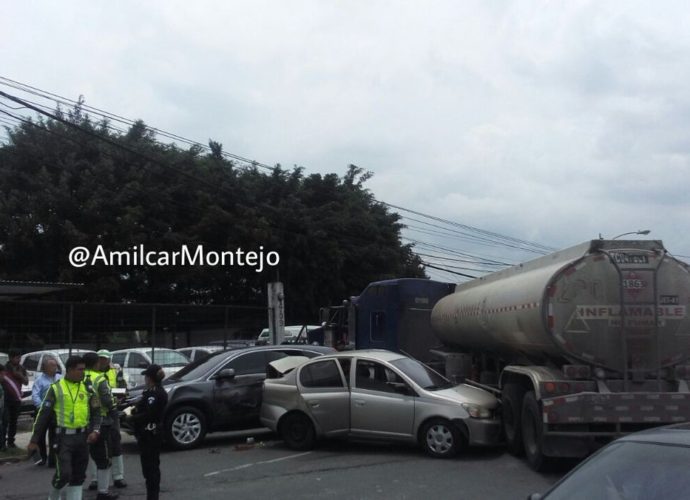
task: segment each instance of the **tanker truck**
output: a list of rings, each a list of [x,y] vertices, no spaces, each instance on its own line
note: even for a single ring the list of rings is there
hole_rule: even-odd
[[[473,382],[501,396],[504,434],[508,449],[516,455],[524,453],[531,466],[538,470],[553,457],[583,457],[616,436],[653,426],[690,420],[690,319],[687,314],[690,303],[690,273],[687,265],[669,255],[660,241],[593,240],[459,285],[419,279],[398,279],[370,283],[359,296],[353,297],[338,306],[322,309],[322,320],[334,345],[362,348],[382,348],[402,352],[427,363],[457,382]]]
[[[690,304],[690,273],[687,265],[669,255],[660,241],[593,240],[456,286],[454,292],[439,299],[431,313],[431,326],[444,348],[436,350],[437,354],[450,358],[459,356],[461,361],[482,359],[484,372],[489,364],[495,369],[497,386],[501,392],[503,429],[508,448],[515,454],[524,453],[531,467],[538,470],[552,457],[582,457],[613,437],[649,427],[690,420],[690,319],[686,313]],[[467,372],[467,362],[454,364]]]

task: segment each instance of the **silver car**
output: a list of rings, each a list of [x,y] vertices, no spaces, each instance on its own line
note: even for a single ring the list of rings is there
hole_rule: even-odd
[[[263,424],[281,435],[288,447],[298,450],[311,449],[318,438],[342,437],[382,439],[419,443],[430,456],[442,458],[452,457],[465,445],[492,445],[500,442],[499,402],[491,393],[466,384],[455,385],[420,362],[400,354],[382,350],[365,350],[344,352],[326,356],[295,366],[300,360],[291,360],[292,365],[281,359],[271,365],[278,378],[265,379],[260,418]]]

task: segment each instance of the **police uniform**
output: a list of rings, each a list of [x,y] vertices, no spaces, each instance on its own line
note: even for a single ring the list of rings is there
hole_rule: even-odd
[[[83,481],[84,481],[89,454],[87,438],[91,432],[100,432],[101,419],[100,402],[83,381],[75,382],[63,378],[52,384],[45,397],[36,419],[30,443],[37,443],[40,436],[44,434],[50,420],[54,416],[56,423],[57,458],[56,469],[52,482],[53,490],[48,499],[59,499],[62,488],[66,486],[66,499],[71,500],[81,499]]]
[[[160,385],[158,380],[155,386],[146,389],[143,393],[141,399],[136,405],[129,420],[133,425],[139,448],[142,471],[146,481],[147,495],[147,500],[158,500],[160,487],[160,452],[162,444],[163,416],[168,399],[167,393]],[[151,365],[142,374],[150,376],[156,380],[157,374],[162,373],[162,369],[157,365]]]
[[[111,430],[112,460],[112,475],[115,487],[122,488],[127,486],[124,480],[124,464],[121,443],[120,422],[119,417],[113,419]],[[122,371],[118,371],[114,367],[110,367],[105,373],[111,388],[126,388],[126,383],[123,378]],[[115,395],[113,398],[117,406],[117,401]]]
[[[118,496],[109,494],[108,489],[110,481],[112,448],[111,441],[111,430],[113,422],[118,418],[117,412],[107,379],[103,372],[86,369],[84,383],[92,388],[93,393],[99,398],[102,422],[100,435],[98,440],[90,445],[90,454],[97,467],[97,481],[98,493],[97,500],[114,500]]]
[[[110,439],[109,443],[110,447],[111,471],[114,485],[117,488],[125,488],[127,485],[124,479],[124,461],[122,451],[121,442],[120,423],[119,416],[114,415],[110,427]],[[110,388],[126,388],[126,383],[123,377],[122,370],[118,370],[114,367],[110,366],[103,373],[107,380]],[[97,466],[92,459],[89,463],[88,474],[90,481],[89,490],[97,490]],[[102,349],[97,352],[99,357],[110,359],[112,355],[107,349]],[[118,403],[114,394],[113,399],[116,408]]]

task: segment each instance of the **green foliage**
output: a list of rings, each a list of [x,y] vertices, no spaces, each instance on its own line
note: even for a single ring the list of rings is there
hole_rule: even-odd
[[[278,166],[271,172],[260,171],[255,167],[241,168],[224,158],[221,144],[210,139],[208,155],[197,145],[187,150],[156,142],[155,133],[139,120],[123,135],[109,130],[107,122],[93,123],[82,109],[83,100],[66,113],[58,109],[58,117],[136,152],[128,151],[55,120],[41,120],[10,130],[10,143],[0,149],[0,279],[77,282],[85,283],[80,300],[102,301],[265,304],[266,282],[278,279],[285,284],[288,321],[315,321],[319,306],[332,304],[360,291],[371,281],[396,277],[424,277],[421,263],[408,246],[400,244],[400,221],[363,186],[371,174],[351,164],[342,178],[336,174],[305,174],[301,168],[286,170]],[[251,250],[278,251],[281,265],[258,273],[250,267],[213,267],[101,266],[74,268],[68,262],[68,252],[77,245],[93,249],[100,244],[107,250],[124,250],[142,244],[149,250],[178,251],[182,245],[203,245],[206,250]]]

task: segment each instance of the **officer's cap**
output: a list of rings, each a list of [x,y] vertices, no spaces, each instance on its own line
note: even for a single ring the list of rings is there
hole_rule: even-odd
[[[106,349],[102,349],[97,352],[97,354],[98,356],[110,359],[112,357],[112,353],[108,350]]]
[[[163,379],[164,374],[163,370],[161,366],[156,364],[150,364],[145,370],[140,373],[143,375],[148,376],[155,380],[159,381]]]

